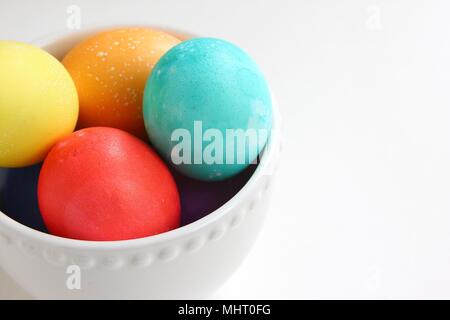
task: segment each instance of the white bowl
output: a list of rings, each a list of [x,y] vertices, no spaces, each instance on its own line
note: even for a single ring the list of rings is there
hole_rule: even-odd
[[[0,212],[0,264],[12,278],[35,298],[44,299],[165,299],[178,298],[191,299],[208,297],[222,285],[238,267],[250,250],[263,223],[271,193],[273,178],[281,147],[280,140],[280,116],[274,104],[274,129],[271,136],[271,142],[267,147],[255,172],[245,186],[233,198],[220,208],[207,216],[193,223],[163,234],[134,240],[103,242],[80,241],[53,236],[29,228],[17,222]],[[41,46],[59,58],[84,36],[98,31],[102,28],[94,28],[80,32],[68,31],[39,42]],[[69,289],[66,282],[73,279],[74,274],[68,273],[72,264],[80,267],[81,289]]]

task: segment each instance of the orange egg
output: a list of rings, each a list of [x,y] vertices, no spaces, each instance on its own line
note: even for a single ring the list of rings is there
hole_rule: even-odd
[[[164,32],[147,28],[123,28],[102,32],[83,41],[73,48],[64,58],[62,62],[72,76],[78,92],[80,105],[78,128],[97,126],[115,127],[129,132],[143,139],[147,139],[142,112],[143,91],[148,77],[154,66],[162,55],[172,47],[181,42],[177,38]]]

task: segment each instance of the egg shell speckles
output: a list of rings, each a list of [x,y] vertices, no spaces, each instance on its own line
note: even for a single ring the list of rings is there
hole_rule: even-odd
[[[73,78],[77,88],[80,100],[80,114],[78,127],[107,126],[122,129],[139,137],[146,139],[144,124],[142,116],[142,96],[146,81],[154,66],[162,55],[172,47],[180,42],[177,38],[164,32],[147,28],[136,28],[111,29],[86,39],[73,48],[64,58],[63,62]]]
[[[179,140],[172,141],[172,134],[177,129],[185,129],[190,132],[191,146],[194,146],[195,121],[201,121],[203,132],[209,129],[218,129],[225,138],[227,129],[252,129],[256,131],[265,130],[267,137],[261,136],[256,149],[247,149],[244,163],[232,162],[234,163],[217,163],[208,164],[203,161],[199,164],[193,161],[176,165],[177,169],[185,175],[202,180],[222,180],[237,174],[246,168],[259,154],[267,141],[272,124],[272,110],[270,90],[259,68],[249,55],[235,45],[223,40],[208,38],[196,38],[182,42],[170,50],[161,58],[155,67],[147,83],[144,94],[144,121],[151,142],[168,161],[172,163],[171,154]],[[230,141],[224,141],[223,146],[223,156],[230,150],[229,145]],[[201,153],[209,145],[203,141]],[[194,159],[194,152],[198,152],[191,147],[191,159]],[[238,148],[235,148],[234,160],[238,158]]]

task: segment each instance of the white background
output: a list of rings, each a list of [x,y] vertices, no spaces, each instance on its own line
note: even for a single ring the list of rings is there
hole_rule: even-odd
[[[276,95],[284,117],[285,137],[284,156],[269,218],[256,246],[241,268],[215,297],[224,298],[450,298],[450,50],[450,3],[446,1],[313,0],[309,1],[167,1],[12,1],[0,0],[0,38],[28,41],[66,27],[66,8],[73,3],[81,8],[82,27],[95,23],[131,23],[135,21],[181,29],[202,35],[225,38],[245,48],[262,67]],[[0,298],[26,297],[5,275],[0,275]]]

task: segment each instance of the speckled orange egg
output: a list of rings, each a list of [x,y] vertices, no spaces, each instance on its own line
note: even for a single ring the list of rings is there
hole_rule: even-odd
[[[73,78],[79,95],[80,108],[78,128],[97,126],[115,127],[129,132],[141,138],[146,139],[142,110],[143,93],[146,81],[154,66],[162,55],[181,41],[173,36],[164,32],[147,28],[123,28],[103,32],[95,35],[83,41],[73,48],[64,58],[62,62]]]

